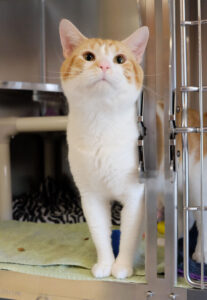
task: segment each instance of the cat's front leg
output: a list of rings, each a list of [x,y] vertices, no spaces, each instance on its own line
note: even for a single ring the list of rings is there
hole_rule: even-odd
[[[98,195],[87,194],[87,195],[82,196],[82,203],[84,214],[86,218],[92,238],[96,248],[97,254],[97,263],[93,266],[92,271],[94,277],[99,278],[107,277],[111,275],[111,271],[114,260],[114,256],[111,244],[111,216],[110,203],[106,200]]]
[[[202,245],[202,239],[200,227],[201,223],[201,214],[199,213],[198,212],[196,217],[195,217],[197,225],[198,233],[197,243],[196,246],[195,251],[193,254],[192,258],[196,261],[200,263],[202,259],[202,253],[201,249]],[[203,222],[204,228],[203,242],[204,252],[204,263],[207,263],[207,235],[205,230],[207,227],[207,219],[205,216],[205,212],[204,214],[204,218]]]
[[[137,245],[141,239],[142,234],[144,225],[144,185],[139,185],[133,193],[129,193],[127,198],[125,199],[125,203],[122,211],[121,220],[121,236],[119,252],[118,256],[112,268],[112,272],[113,276],[119,279],[123,279],[129,277],[133,274],[133,264],[135,253],[137,249]]]

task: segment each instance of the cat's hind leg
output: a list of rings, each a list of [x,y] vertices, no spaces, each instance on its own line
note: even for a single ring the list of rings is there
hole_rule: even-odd
[[[99,278],[107,277],[111,275],[111,271],[114,260],[114,256],[111,244],[111,211],[110,202],[104,199],[100,195],[90,194],[82,196],[82,205],[83,209],[92,238],[96,248],[97,254],[97,263],[93,266],[92,271],[94,277]]]
[[[194,211],[193,213],[196,221],[196,225],[198,230],[198,235],[197,242],[194,254],[193,255],[193,259],[198,262],[201,262],[202,258],[201,256],[202,256],[201,246],[203,243],[204,249],[204,262],[207,263],[207,234],[206,230],[207,226],[207,211],[203,211],[203,236],[202,238],[201,225],[201,211]],[[190,169],[190,175],[189,179],[190,183],[189,188],[189,193],[190,205],[200,207],[201,205],[201,187],[200,166],[200,161],[197,162],[197,163],[193,165],[193,169]],[[204,206],[207,206],[207,183],[206,185],[207,179],[207,158],[205,155],[204,160],[204,167],[205,165],[203,172],[203,196]]]
[[[197,212],[197,216],[195,217],[197,225],[198,233],[197,243],[196,246],[195,251],[193,254],[192,258],[196,261],[200,263],[202,259],[202,252],[201,250],[202,240],[200,227],[201,223],[201,213],[199,212]],[[207,220],[206,211],[204,214],[204,218],[203,222],[204,228],[203,242],[204,250],[204,263],[207,263],[207,236],[206,232],[207,224]]]
[[[144,222],[144,185],[138,184],[133,189],[133,190],[126,194],[121,216],[121,236],[119,252],[118,256],[115,261],[112,268],[112,272],[113,276],[119,279],[123,279],[129,277],[133,274],[133,263],[136,249],[143,230]]]

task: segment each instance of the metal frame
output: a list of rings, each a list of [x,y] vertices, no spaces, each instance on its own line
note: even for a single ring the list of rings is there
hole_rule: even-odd
[[[184,234],[184,274],[186,282],[193,287],[195,287],[203,289],[207,287],[207,286],[204,282],[204,226],[203,221],[205,208],[204,204],[203,185],[204,187],[203,176],[203,133],[207,132],[207,128],[203,128],[203,93],[207,88],[203,86],[202,77],[202,50],[201,25],[206,23],[206,20],[201,20],[201,0],[197,0],[198,20],[194,21],[186,20],[186,0],[180,0],[180,18],[181,52],[181,88],[180,88],[182,100],[182,127],[173,129],[173,133],[182,133],[182,155],[183,159],[182,164],[183,188]],[[189,270],[189,210],[201,211],[201,225],[200,229],[202,238],[201,241],[201,255],[202,259],[201,264],[201,279],[200,283],[191,279],[190,277]],[[198,207],[189,206],[189,162],[188,139],[188,133],[195,133],[200,134],[200,179],[201,177],[200,186],[201,193],[200,206]],[[187,69],[187,40],[186,27],[189,26],[198,26],[198,67],[199,87],[192,87],[188,86]],[[188,128],[188,93],[198,91],[199,95],[199,105],[200,127],[196,128]]]

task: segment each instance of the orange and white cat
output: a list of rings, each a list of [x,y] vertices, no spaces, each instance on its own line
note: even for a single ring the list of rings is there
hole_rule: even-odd
[[[200,186],[200,135],[197,133],[189,133],[188,136],[189,167],[189,206],[199,207],[201,205],[200,198],[201,193]],[[183,237],[183,186],[182,161],[182,156],[181,156],[177,165],[178,185],[177,191],[178,195],[178,237]],[[198,237],[196,247],[192,257],[196,262],[201,262],[201,232],[200,230],[201,216],[200,212],[195,212],[189,211],[189,229],[193,226],[195,220],[197,225],[198,233]],[[157,110],[157,129],[159,132],[159,136],[164,137],[164,125],[163,121],[164,113],[164,106],[159,104],[158,103]],[[199,113],[195,110],[190,108],[188,110],[188,127],[199,127],[200,125]],[[162,137],[158,142],[158,157],[159,167],[161,171],[161,174],[163,174],[164,157],[163,146],[163,142]],[[207,227],[207,217],[206,212],[204,215],[204,262],[207,263],[207,233],[206,235],[205,230]],[[206,183],[207,175],[207,171],[205,167],[207,164],[207,136],[204,134],[204,180]],[[176,151],[182,152],[182,135],[178,134],[176,137]],[[181,128],[181,111],[176,116],[176,126]],[[207,184],[204,184],[204,205],[206,206],[207,203],[205,198],[207,193]],[[203,114],[204,122],[204,126],[207,127],[207,113]],[[162,176],[160,176],[159,184],[164,186],[164,182]],[[160,202],[160,206],[164,204]],[[161,191],[162,188],[157,188]]]
[[[136,120],[136,102],[139,98],[142,87],[143,73],[140,63],[148,40],[149,32],[147,27],[141,27],[130,36],[122,42],[109,40],[95,39],[89,39],[82,35],[72,23],[65,19],[60,22],[60,36],[65,59],[61,69],[62,86],[69,103],[69,113],[67,133],[67,139],[69,146],[69,163],[76,184],[80,192],[83,210],[97,251],[97,263],[92,267],[92,272],[95,277],[105,277],[111,274],[117,278],[123,278],[133,275],[133,261],[138,239],[142,232],[144,213],[144,185],[139,183],[137,167],[137,146],[138,130]],[[111,244],[111,223],[110,206],[112,200],[119,200],[123,205],[121,220],[121,237],[119,255],[115,260]]]
[[[189,162],[189,205],[195,207],[201,205],[200,199],[201,195],[201,189],[200,183],[201,179],[200,174],[200,135],[197,133],[188,134],[188,140]],[[200,212],[189,212],[189,226],[191,227],[195,219],[198,231],[198,235],[197,244],[192,258],[198,262],[201,262],[201,232],[200,230],[201,216]],[[188,127],[199,127],[200,125],[199,113],[195,110],[188,108]],[[182,172],[182,156],[180,163],[178,166],[178,204],[182,203],[182,191],[183,187]],[[207,216],[205,212],[204,214],[204,262],[207,263],[207,235],[205,231],[207,227]],[[205,133],[204,135],[204,173],[204,182],[206,182],[207,176],[206,170],[205,166],[207,166],[207,137]],[[178,229],[180,232],[180,236],[182,233],[182,224],[183,220],[182,215],[182,209],[181,213],[178,217]],[[181,135],[180,133],[176,138],[177,148],[181,152],[182,148]],[[205,183],[203,188],[204,190],[204,205],[207,205],[206,199],[207,191],[207,184]],[[177,116],[177,126],[181,128],[181,111]],[[203,115],[204,124],[205,128],[207,125],[207,113]]]

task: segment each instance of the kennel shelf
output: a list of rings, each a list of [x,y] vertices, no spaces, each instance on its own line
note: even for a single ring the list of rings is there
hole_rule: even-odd
[[[1,282],[0,291],[0,297],[3,297],[7,299],[24,300],[60,300],[64,299],[71,300],[120,300],[133,299],[131,300],[149,299],[149,294],[148,285],[144,283],[130,283],[114,282],[95,280],[73,280],[59,279],[41,276],[32,275],[9,271],[0,271],[0,278]],[[187,288],[175,287],[170,295],[166,293],[166,299],[176,299],[172,296],[178,294],[180,299],[187,299]],[[161,278],[158,285],[160,291],[156,293],[157,299],[162,299],[165,287]]]
[[[11,182],[10,159],[10,138],[16,134],[22,132],[37,132],[60,131],[65,131],[67,124],[67,117],[63,116],[58,116],[56,117],[37,117],[15,118],[0,118],[0,220],[10,220],[12,216],[11,199]]]
[[[61,86],[57,84],[47,83],[37,83],[27,82],[9,81],[0,81],[0,89],[20,90],[26,90],[44,92],[62,92],[62,90]]]

